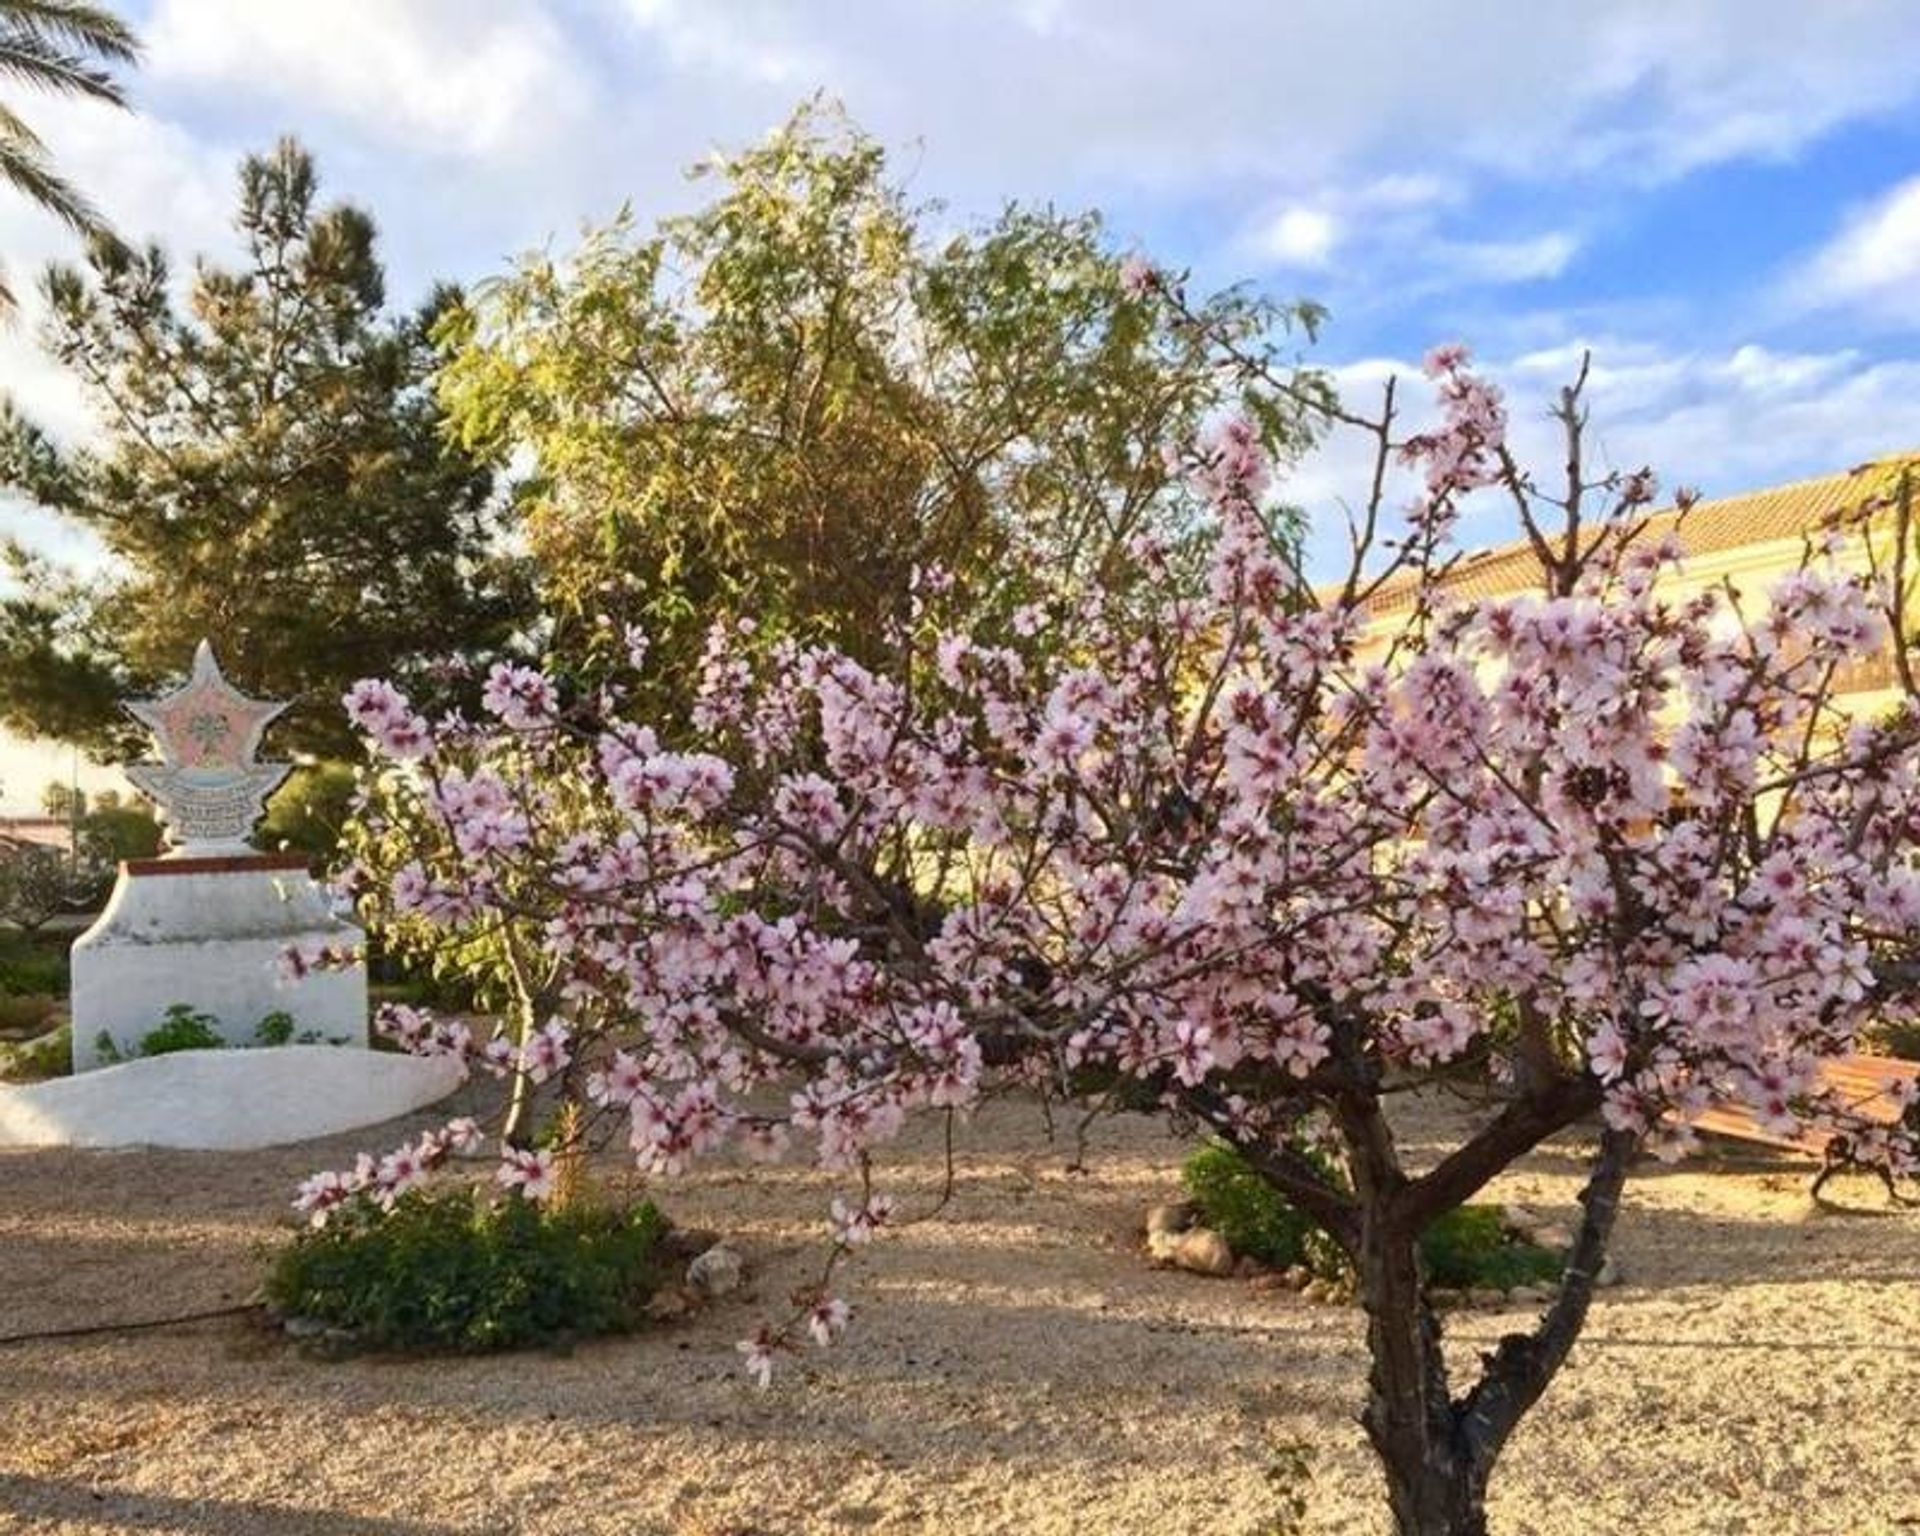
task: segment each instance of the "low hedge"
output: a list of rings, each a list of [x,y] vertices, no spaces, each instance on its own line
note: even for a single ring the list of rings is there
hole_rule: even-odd
[[[650,1202],[623,1209],[582,1200],[555,1209],[515,1196],[462,1186],[407,1192],[387,1211],[365,1197],[337,1208],[324,1227],[303,1229],[275,1257],[263,1290],[277,1310],[341,1329],[366,1346],[437,1351],[484,1352],[627,1330],[639,1324],[647,1301],[664,1277],[667,1221]]]

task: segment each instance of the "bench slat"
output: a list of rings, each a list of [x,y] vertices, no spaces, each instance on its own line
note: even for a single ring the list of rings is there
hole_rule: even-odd
[[[1816,1086],[1836,1093],[1853,1113],[1874,1121],[1890,1124],[1898,1118],[1902,1107],[1887,1093],[1894,1085],[1920,1080],[1920,1062],[1861,1055],[1822,1063],[1816,1071]],[[1831,1133],[1810,1129],[1786,1135],[1763,1126],[1753,1111],[1736,1103],[1718,1103],[1692,1121],[1694,1128],[1705,1133],[1820,1156],[1832,1139]]]

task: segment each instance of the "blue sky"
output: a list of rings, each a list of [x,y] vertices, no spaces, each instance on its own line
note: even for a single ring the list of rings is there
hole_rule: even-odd
[[[1104,209],[1119,237],[1210,282],[1244,280],[1326,301],[1334,315],[1320,354],[1357,401],[1439,339],[1465,339],[1510,391],[1520,442],[1544,442],[1539,407],[1590,346],[1597,444],[1608,459],[1713,493],[1810,474],[1920,443],[1920,9],[1912,0],[1620,0],[1565,6],[1530,0],[814,0],[143,0],[131,11],[150,48],[131,117],[60,103],[20,103],[72,173],[127,230],[186,252],[224,250],[235,160],[290,130],[316,150],[327,187],[377,215],[396,300],[414,300],[436,276],[474,280],[630,200],[642,218],[687,204],[682,168],[715,146],[755,138],[815,88],[830,91],[898,151],[915,190],[970,218],[1011,197]],[[31,315],[0,340],[0,380],[28,410],[71,437],[89,430],[84,399],[33,351]],[[45,217],[0,197],[0,257],[18,280],[72,245]],[[1331,508],[1360,467],[1338,443],[1300,468],[1295,494],[1313,508]],[[47,548],[78,547],[31,509],[7,508],[0,525]],[[1470,542],[1504,534],[1493,512],[1465,527]]]

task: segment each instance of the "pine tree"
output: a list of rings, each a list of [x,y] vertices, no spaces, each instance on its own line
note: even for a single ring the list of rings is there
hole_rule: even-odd
[[[58,568],[13,548],[17,591],[0,606],[0,718],[16,728],[104,749],[123,732],[116,701],[178,676],[200,637],[211,638],[229,671],[254,691],[296,702],[275,743],[324,755],[348,746],[337,698],[360,675],[418,676],[445,658],[497,650],[520,621],[520,570],[497,552],[491,472],[445,441],[431,381],[435,358],[428,331],[453,294],[438,292],[418,315],[388,315],[372,220],[352,206],[319,207],[313,161],[295,142],[242,164],[238,221],[247,259],[236,271],[198,264],[185,314],[175,310],[166,255],[96,239],[85,271],[57,265],[46,272],[47,349],[87,387],[105,433],[96,446],[64,449],[9,406],[0,411],[0,485],[61,515],[104,546],[104,568]]]

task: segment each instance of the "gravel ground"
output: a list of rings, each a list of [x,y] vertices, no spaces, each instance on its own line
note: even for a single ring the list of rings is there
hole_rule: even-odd
[[[0,1532],[241,1532],[248,1536],[467,1536],[476,1533],[768,1536],[834,1531],[1105,1533],[1269,1532],[1279,1505],[1266,1474],[1287,1441],[1311,1446],[1312,1533],[1380,1532],[1378,1480],[1353,1420],[1363,1372],[1356,1313],[1248,1285],[1149,1269],[1131,1246],[1143,1206],[1174,1194],[1180,1146],[1152,1121],[1125,1119],[1100,1128],[1087,1173],[1074,1173],[1026,1106],[1001,1105],[962,1131],[962,1185],[942,1213],[875,1247],[849,1286],[859,1314],[846,1343],[788,1368],[764,1394],[742,1383],[733,1347],[818,1264],[825,1181],[804,1169],[713,1169],[663,1192],[678,1220],[724,1231],[752,1265],[748,1286],[682,1323],[568,1353],[447,1361],[309,1359],[248,1318],[0,1348]],[[1920,1216],[1886,1214],[1865,1182],[1839,1191],[1871,1215],[1816,1212],[1793,1165],[1732,1159],[1650,1172],[1631,1187],[1619,1245],[1627,1283],[1602,1295],[1571,1366],[1515,1440],[1494,1482],[1494,1529],[1502,1536],[1909,1536],[1920,1531]],[[262,1155],[0,1152],[0,1333],[165,1315],[246,1300],[295,1178],[400,1137],[401,1127]],[[1496,1193],[1571,1216],[1577,1164],[1550,1148],[1510,1175]],[[925,1207],[942,1179],[931,1136],[893,1155],[887,1186]],[[1465,1366],[1512,1315],[1456,1314],[1448,1336]],[[1429,1105],[1407,1129],[1414,1144],[1443,1132],[1448,1113]]]

